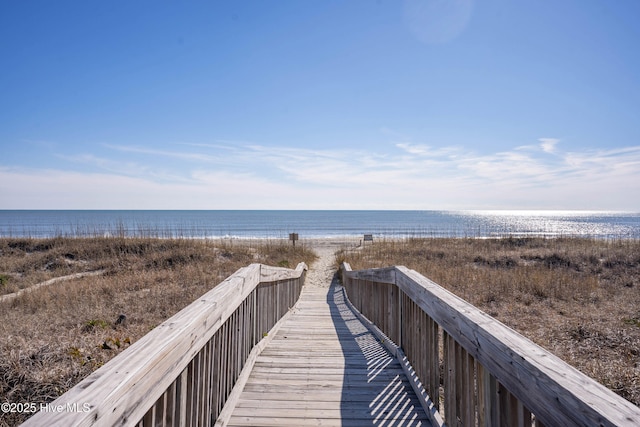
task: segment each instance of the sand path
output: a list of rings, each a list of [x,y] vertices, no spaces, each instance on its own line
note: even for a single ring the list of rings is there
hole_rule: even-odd
[[[58,282],[91,276],[95,276],[104,274],[107,270],[95,270],[97,271],[82,272],[64,276],[54,278],[41,282],[20,290],[14,293],[7,294],[0,296],[0,303],[13,300],[17,298],[23,294],[27,292],[31,292],[45,286],[51,285]]]
[[[329,288],[337,268],[335,255],[338,250],[345,249],[350,249],[355,248],[359,243],[358,239],[338,239],[316,240],[308,242],[308,246],[320,257],[310,266],[305,279],[305,286]]]

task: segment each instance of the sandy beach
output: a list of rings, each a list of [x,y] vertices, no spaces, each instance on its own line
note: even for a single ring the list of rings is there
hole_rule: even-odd
[[[357,242],[341,239],[317,239],[304,242],[318,255],[318,259],[310,266],[305,281],[305,286],[312,287],[329,287],[336,270],[336,265],[335,253],[340,250],[352,248],[359,243]]]

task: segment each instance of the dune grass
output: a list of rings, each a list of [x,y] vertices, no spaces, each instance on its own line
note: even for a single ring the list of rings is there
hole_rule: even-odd
[[[640,406],[640,240],[598,240],[579,238],[506,238],[500,239],[434,238],[379,241],[360,250],[341,253],[336,261],[348,261],[354,269],[374,268],[395,265],[404,265],[417,271],[498,319],[635,404]]]
[[[9,301],[0,302],[0,402],[47,403],[63,393],[161,323],[240,268],[254,262],[294,268],[301,261],[311,263],[316,256],[301,244],[295,248],[283,241],[251,241],[101,237],[97,238],[0,239],[0,296],[16,292],[52,278],[78,273],[104,270],[100,275],[61,281],[21,295]],[[17,424],[26,418],[20,414],[0,414],[0,426]]]
[[[311,263],[316,256],[302,244],[295,247],[283,241],[252,241],[98,237],[38,239],[0,238],[0,297],[54,278],[79,273],[105,270],[101,275],[61,281],[0,304],[0,402],[24,402],[45,403],[54,399],[162,322],[240,268],[253,262],[292,267],[301,261]],[[635,404],[640,406],[640,240],[598,240],[575,238],[516,238],[494,239],[433,238],[377,241],[358,251],[344,251],[337,256],[337,261],[346,260],[355,269],[402,265],[415,269],[531,339]],[[0,414],[0,426],[17,424],[25,418],[15,414]]]

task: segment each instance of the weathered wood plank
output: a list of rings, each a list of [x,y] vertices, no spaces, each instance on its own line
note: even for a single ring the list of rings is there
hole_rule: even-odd
[[[296,274],[292,274],[292,270],[288,268],[279,267],[263,265],[260,265],[260,282],[276,282],[282,280],[288,280],[294,278],[300,277],[301,274],[309,268],[303,263],[299,263],[295,270]]]
[[[430,425],[426,421],[418,419],[413,419],[408,416],[404,419],[400,420],[388,420],[382,419],[377,422],[367,419],[344,419],[298,418],[286,418],[284,417],[255,419],[255,417],[235,417],[229,425],[231,427],[249,426],[254,427],[295,427],[314,426],[337,427],[358,427],[382,425],[400,425],[408,427],[424,427]]]
[[[346,410],[355,409],[361,409],[363,405],[357,401],[344,401],[341,399],[314,401],[306,400],[299,400],[295,399],[295,395],[289,395],[289,399],[279,398],[281,399],[273,399],[269,396],[262,395],[260,398],[251,400],[244,399],[237,401],[236,408],[265,408],[278,409],[285,413],[287,409],[329,409],[338,410],[342,408]],[[409,403],[415,406],[419,405],[418,399],[411,399],[407,395]]]
[[[387,283],[393,284],[396,283],[395,277],[396,269],[395,267],[389,267],[387,268],[373,269],[365,270],[347,271],[345,275],[346,278],[360,280],[367,280],[376,282]]]
[[[308,369],[297,368],[294,372],[286,368],[279,367],[268,369],[253,368],[252,375],[255,379],[290,380],[299,381],[304,380],[344,380],[344,369],[317,369],[310,373]],[[394,379],[399,376],[404,375],[404,371],[397,365],[391,368],[386,365],[384,370],[374,374],[370,371],[364,369],[350,368],[350,378],[359,378],[365,381],[372,379],[379,380],[385,380]]]
[[[280,390],[272,391],[266,397],[264,388],[260,388],[254,391],[248,390],[246,386],[242,393],[242,398],[238,401],[260,401],[264,400],[271,401],[302,402],[315,402],[322,406],[322,402],[335,402],[347,405],[363,402],[369,403],[377,394],[370,390],[363,389],[359,390],[354,390],[350,393],[347,401],[345,401],[343,394],[333,389],[313,390],[313,391],[302,389],[291,391]]]
[[[404,419],[408,412],[415,411],[419,405],[415,405],[408,401],[403,407],[404,411],[397,411],[397,409],[392,407],[387,407],[377,410],[374,408],[345,408],[341,407],[333,408],[319,408],[315,407],[303,408],[273,408],[266,404],[260,408],[252,407],[237,407],[232,418],[269,418],[282,417],[303,419],[306,418],[327,420],[325,419],[333,419],[370,420],[378,418],[394,419]],[[260,415],[255,415],[258,409]]]

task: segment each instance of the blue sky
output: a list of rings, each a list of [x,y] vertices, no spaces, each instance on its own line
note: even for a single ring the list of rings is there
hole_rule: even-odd
[[[540,0],[272,1],[6,1],[0,5],[0,209],[545,209],[640,210],[640,25],[640,1]]]

